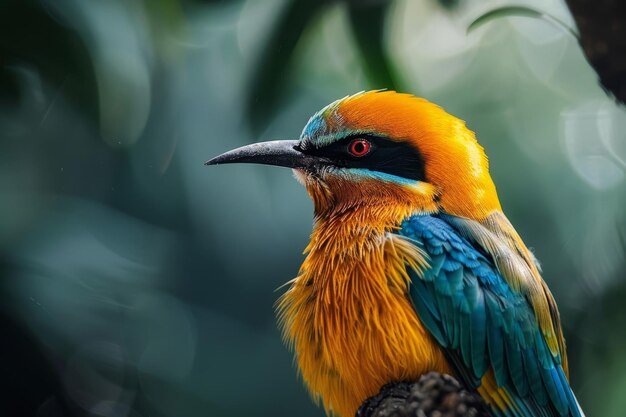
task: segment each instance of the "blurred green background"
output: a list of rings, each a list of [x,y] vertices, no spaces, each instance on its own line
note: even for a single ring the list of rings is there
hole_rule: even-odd
[[[626,112],[602,91],[574,36],[544,18],[497,17],[466,33],[471,22],[486,11],[508,4],[526,4],[575,27],[567,7],[560,1],[399,0],[395,1],[249,0],[245,1],[139,0],[1,0],[0,9],[0,307],[2,331],[0,413],[4,416],[225,416],[324,416],[309,400],[276,327],[273,308],[279,286],[296,275],[312,224],[312,204],[288,170],[258,166],[204,167],[203,161],[225,150],[259,140],[297,138],[308,117],[330,101],[366,89],[393,88],[428,98],[469,123],[490,156],[492,173],[507,215],[543,264],[544,276],[559,303],[568,342],[572,384],[588,416],[622,417],[626,408],[626,296],[624,235],[626,230]]]

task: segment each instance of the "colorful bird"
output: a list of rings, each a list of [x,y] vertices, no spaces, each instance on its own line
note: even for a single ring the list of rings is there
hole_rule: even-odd
[[[238,148],[207,161],[208,165],[245,162],[291,167],[314,202],[315,222],[305,261],[277,305],[285,339],[295,352],[301,374],[314,399],[321,400],[328,414],[352,417],[362,402],[388,382],[414,380],[430,370],[453,375],[483,398],[496,417],[579,417],[584,416],[569,385],[565,343],[555,300],[541,276],[539,266],[501,209],[484,151],[464,122],[426,100],[390,91],[371,91],[350,96],[329,105],[310,118],[299,140],[264,142]]]

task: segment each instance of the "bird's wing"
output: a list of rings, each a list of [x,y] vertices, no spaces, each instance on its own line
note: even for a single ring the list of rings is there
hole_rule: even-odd
[[[502,211],[494,211],[484,219],[478,221],[442,213],[438,216],[449,224],[476,248],[484,249],[488,258],[492,260],[498,271],[510,287],[524,295],[531,306],[543,335],[553,356],[559,360],[566,376],[568,375],[567,358],[564,339],[559,316],[559,312],[552,294],[540,275],[540,267],[536,259],[528,249]]]
[[[530,304],[523,295],[513,290],[498,271],[489,255],[469,243],[445,220],[432,216],[412,216],[404,221],[398,233],[411,241],[429,256],[430,267],[422,271],[411,270],[410,298],[421,321],[444,349],[455,370],[464,383],[476,389],[491,407],[496,415],[506,417],[549,417],[564,416],[581,417],[581,413],[560,363],[560,358],[550,352]]]

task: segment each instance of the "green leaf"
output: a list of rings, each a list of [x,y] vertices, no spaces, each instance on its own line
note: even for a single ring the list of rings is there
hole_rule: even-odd
[[[323,0],[317,1],[308,1],[290,0],[285,6],[263,47],[248,86],[246,100],[246,113],[253,130],[257,130],[267,124],[267,120],[273,116],[282,95],[282,89],[289,72],[292,57],[297,44],[303,32],[314,18],[327,6],[328,2]]]
[[[459,0],[437,0],[437,3],[443,8],[449,10],[451,10],[457,7],[459,3]]]
[[[95,121],[98,116],[97,87],[95,74],[88,47],[78,33],[60,24],[37,0],[15,0],[0,2],[0,101],[14,103],[18,100],[20,92],[20,81],[15,72],[15,68],[23,68],[34,71],[50,85],[63,90],[63,94],[67,97],[82,111]]]
[[[467,33],[469,33],[478,27],[494,19],[505,17],[527,17],[543,19],[552,23],[556,26],[564,30],[578,40],[579,36],[577,30],[569,26],[559,19],[547,13],[524,6],[504,6],[487,12],[475,19],[467,28]]]
[[[397,89],[392,63],[386,53],[384,46],[384,39],[385,21],[386,13],[390,3],[388,2],[365,2],[363,3],[351,2],[348,9],[351,26],[358,47],[361,55],[364,61],[364,67],[368,77],[375,88]]]

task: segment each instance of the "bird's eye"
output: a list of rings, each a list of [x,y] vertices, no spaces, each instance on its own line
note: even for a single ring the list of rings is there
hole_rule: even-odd
[[[348,149],[349,153],[354,156],[358,157],[362,157],[366,155],[370,152],[371,146],[370,142],[366,140],[362,139],[356,139],[349,143]]]

